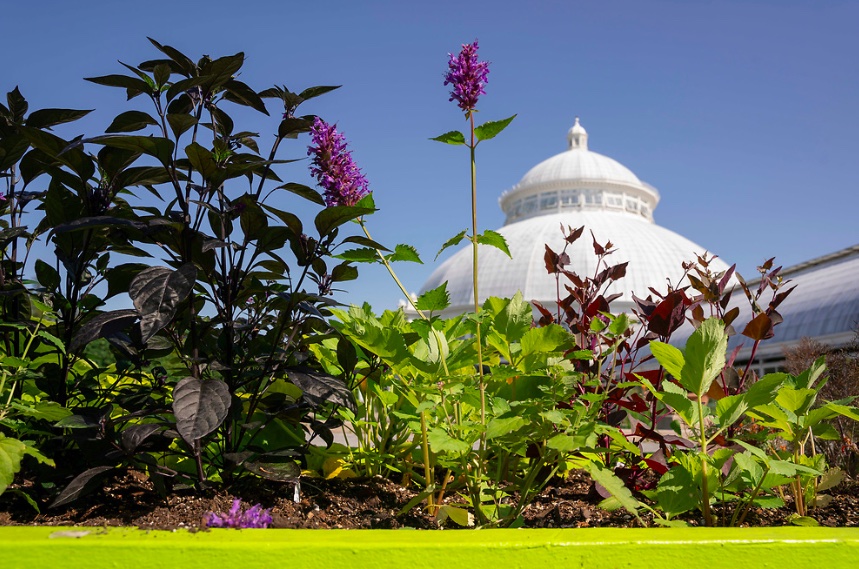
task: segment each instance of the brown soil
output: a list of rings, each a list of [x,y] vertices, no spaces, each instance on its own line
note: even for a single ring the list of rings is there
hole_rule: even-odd
[[[398,513],[416,494],[415,489],[407,489],[387,479],[367,479],[339,480],[308,479],[301,482],[300,502],[295,503],[293,485],[261,483],[241,490],[240,494],[245,504],[261,503],[263,507],[270,508],[273,519],[272,528],[344,528],[348,529],[401,528],[431,529],[439,526],[418,507],[403,514]],[[144,475],[132,471],[109,482],[103,489],[64,508],[45,510],[40,515],[15,493],[6,493],[0,500],[0,525],[34,525],[135,526],[145,529],[200,529],[205,513],[228,511],[235,495],[224,491],[189,492],[162,498],[155,493]],[[525,527],[635,527],[641,524],[625,510],[610,512],[598,508],[599,497],[594,495],[587,475],[578,473],[565,480],[557,480],[542,493],[525,512]],[[830,491],[833,499],[827,507],[814,510],[811,515],[822,525],[836,527],[859,526],[859,484],[851,480]],[[759,526],[789,525],[790,507],[776,510],[752,509],[744,525]],[[684,518],[692,524],[703,524],[700,515]]]

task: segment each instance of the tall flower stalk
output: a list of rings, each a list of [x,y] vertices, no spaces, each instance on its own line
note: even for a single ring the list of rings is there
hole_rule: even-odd
[[[345,138],[336,128],[317,117],[311,129],[312,145],[308,149],[308,155],[312,157],[311,172],[325,192],[325,200],[328,207],[365,205],[374,207],[368,182],[352,159]],[[379,247],[374,246],[376,256],[386,269],[402,293],[420,317],[425,320],[430,319],[420,308],[404,286],[391,265],[392,255],[386,256]],[[426,411],[422,411],[420,419],[425,478],[427,486],[431,485],[432,466],[430,460]],[[375,244],[362,215],[356,220],[369,241]],[[432,334],[440,349],[443,342],[440,331],[433,329]],[[435,507],[431,492],[426,500],[430,512],[434,512]],[[441,362],[446,374],[448,373],[446,363],[443,358]]]
[[[479,482],[482,478],[485,468],[486,432],[486,388],[480,320],[479,271],[479,244],[495,246],[510,256],[506,241],[499,233],[489,230],[478,234],[476,175],[476,148],[479,142],[495,137],[514,119],[515,115],[500,121],[491,121],[475,127],[474,118],[479,97],[484,94],[489,72],[489,63],[478,59],[478,41],[463,45],[458,55],[449,54],[448,71],[445,76],[444,85],[451,85],[450,101],[455,101],[464,114],[469,127],[468,138],[459,131],[451,131],[432,140],[454,145],[464,145],[469,149],[471,194],[471,234],[468,238],[472,245],[474,313],[476,322],[475,335],[477,358],[478,384],[480,395],[480,419],[482,429],[479,444],[478,471],[475,478],[478,482],[472,496],[475,513],[482,518],[479,501]],[[465,231],[447,242],[442,249],[458,244],[466,236]]]

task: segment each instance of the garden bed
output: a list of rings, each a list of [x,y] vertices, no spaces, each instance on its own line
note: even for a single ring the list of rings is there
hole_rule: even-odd
[[[8,498],[0,512],[0,525],[93,526],[128,526],[158,530],[199,529],[205,513],[227,511],[234,497],[240,494],[246,504],[260,503],[271,510],[274,528],[375,529],[430,529],[438,527],[432,518],[422,513],[419,507],[399,515],[400,510],[416,495],[415,491],[383,478],[339,480],[310,479],[301,484],[300,502],[294,503],[292,486],[261,483],[248,486],[239,492],[213,491],[172,495],[165,499],[158,496],[143,475],[131,473],[110,481],[101,491],[65,508],[46,510],[38,515],[24,500]],[[545,489],[525,512],[525,527],[536,528],[639,527],[638,521],[625,510],[609,512],[597,507],[601,498],[592,493],[590,481],[586,473],[577,473],[566,480],[557,479]],[[832,490],[833,499],[827,507],[814,510],[813,515],[823,527],[859,527],[859,484],[848,480]],[[779,509],[752,509],[745,526],[788,526],[793,512],[789,505]],[[694,514],[684,518],[694,525],[700,522]]]

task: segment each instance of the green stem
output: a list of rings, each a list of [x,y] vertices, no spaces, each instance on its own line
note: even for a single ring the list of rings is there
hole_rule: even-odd
[[[420,417],[423,452],[423,457],[425,477],[425,489],[428,491],[433,482],[432,470],[430,462],[426,415],[426,411],[422,411]],[[432,492],[429,492],[427,498],[427,502],[428,510],[431,515],[435,515],[434,501]]]
[[[376,249],[376,253],[394,281],[407,300],[422,319],[429,320],[426,314],[418,308],[416,304],[398,277],[387,259],[380,250]],[[368,239],[373,240],[362,217],[358,221],[361,228]]]
[[[474,312],[477,317],[480,311],[478,273],[478,241],[476,181],[476,161],[475,157],[476,143],[474,128],[473,112],[468,115],[471,141],[470,147],[471,199],[472,221],[473,282]],[[486,417],[485,390],[486,386],[484,376],[482,346],[480,323],[478,317],[476,328],[480,400],[481,424],[484,428],[480,438],[481,463],[486,441],[485,435]]]
[[[697,402],[699,415],[699,435],[701,442],[701,456],[702,478],[702,512],[707,526],[712,528],[713,524],[712,516],[710,511],[707,466],[707,440],[705,428],[705,421],[703,407],[700,393],[697,398]]]

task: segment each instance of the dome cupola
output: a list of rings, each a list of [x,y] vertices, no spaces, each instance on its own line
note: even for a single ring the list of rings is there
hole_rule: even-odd
[[[500,197],[500,205],[507,217],[506,224],[545,214],[567,211],[587,211],[602,210],[626,213],[652,221],[652,213],[659,201],[659,195],[655,188],[642,182],[635,174],[617,161],[588,149],[588,134],[576,116],[574,125],[568,132],[568,149],[540,163],[527,172],[520,182]]]
[[[580,124],[578,115],[575,119],[575,124],[568,132],[568,137],[567,135],[570,150],[587,150],[587,132]]]

